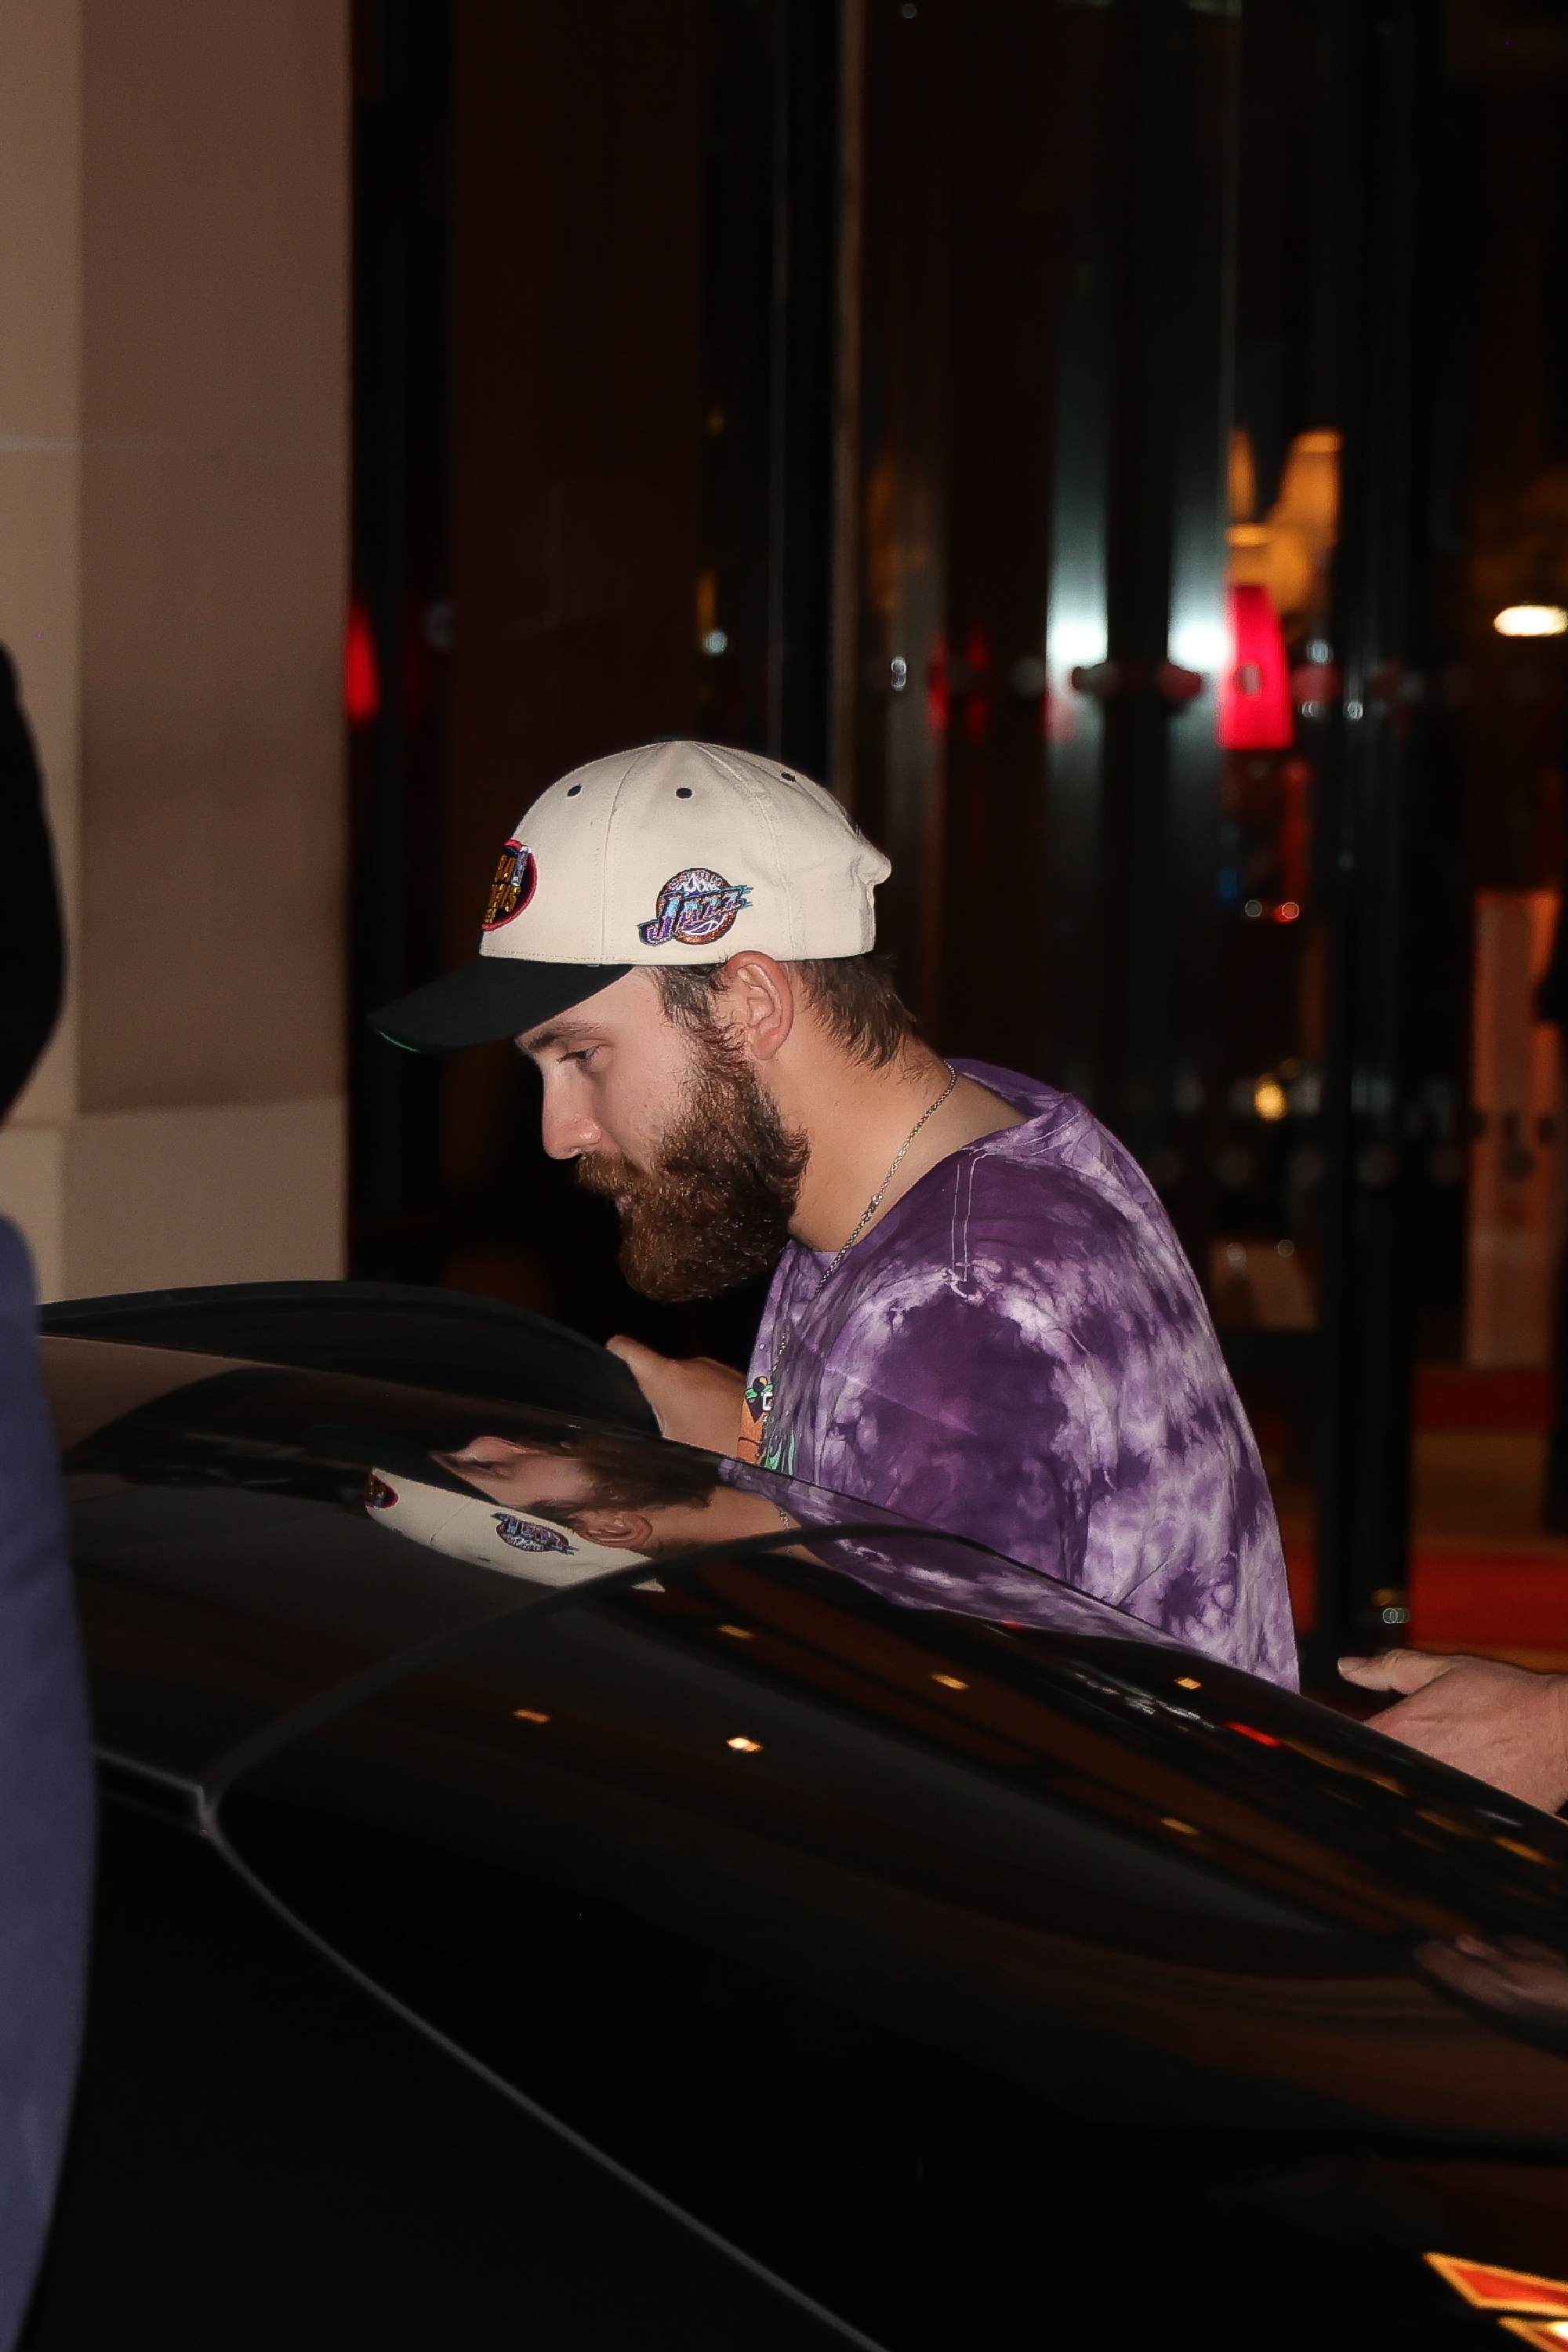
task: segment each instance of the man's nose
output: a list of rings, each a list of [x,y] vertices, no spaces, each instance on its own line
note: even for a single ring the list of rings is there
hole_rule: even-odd
[[[561,1160],[577,1158],[601,1148],[604,1134],[597,1121],[586,1111],[563,1101],[546,1085],[542,1107],[542,1131],[543,1146],[549,1157]]]

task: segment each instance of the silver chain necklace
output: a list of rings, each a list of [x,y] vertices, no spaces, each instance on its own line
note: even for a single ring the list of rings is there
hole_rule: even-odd
[[[815,1304],[835,1273],[869,1225],[904,1160],[921,1129],[950,1097],[957,1085],[959,1073],[950,1068],[949,1082],[914,1124],[845,1244],[832,1255],[811,1303]],[[756,1423],[755,1444],[760,1460],[763,1433],[772,1410],[780,1372],[795,1334],[793,1327],[778,1348],[771,1368],[747,1386],[744,1400]]]
[[[958,1072],[950,1070],[948,1085],[921,1116],[900,1149],[880,1185],[871,1197],[847,1241],[831,1259],[823,1277],[824,1286],[867,1229],[918,1134],[952,1095],[958,1082]]]

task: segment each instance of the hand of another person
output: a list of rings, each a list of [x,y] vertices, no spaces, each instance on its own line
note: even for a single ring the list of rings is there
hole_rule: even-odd
[[[608,1349],[626,1362],[656,1415],[661,1433],[669,1439],[721,1454],[737,1455],[745,1375],[710,1358],[670,1359],[627,1336],[618,1335],[607,1342]]]
[[[1368,1726],[1549,1812],[1568,1801],[1568,1675],[1545,1675],[1494,1661],[1396,1649],[1371,1658],[1340,1659],[1340,1674],[1360,1687],[1400,1693],[1398,1702],[1369,1718]]]

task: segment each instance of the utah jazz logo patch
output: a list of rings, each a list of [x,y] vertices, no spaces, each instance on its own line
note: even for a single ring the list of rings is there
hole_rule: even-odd
[[[532,1519],[504,1513],[495,1513],[494,1517],[498,1533],[503,1542],[519,1550],[532,1553],[571,1553],[574,1548],[567,1536],[559,1529]]]
[[[488,933],[503,926],[526,908],[535,892],[538,866],[531,852],[514,839],[507,840],[492,882],[483,928]]]
[[[689,945],[705,945],[724,936],[750,901],[751,885],[732,885],[712,870],[694,867],[674,874],[658,891],[655,919],[637,927],[644,945],[660,946],[674,942]]]

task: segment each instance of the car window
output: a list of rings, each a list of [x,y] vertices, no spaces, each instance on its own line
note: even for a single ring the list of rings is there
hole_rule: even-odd
[[[500,1629],[289,1746],[228,1790],[219,1818],[234,1854],[290,1913],[368,1978],[516,2088],[828,2302],[845,2293],[838,2226],[867,2141],[942,2168],[975,2137],[998,2148],[1089,2147],[1112,2116],[1122,2164],[1178,2146],[1201,2168],[1226,2137],[1380,2133],[1549,2139],[1568,2116],[1568,2063],[1473,2024],[1409,1959],[1414,1941],[1461,1937],[1479,1919],[1541,1928],[1563,1894],[1565,1840],[1547,1822],[1534,1861],[1498,1851],[1447,1774],[1391,1774],[1388,1744],[1250,1678],[1161,1645],[992,1624],[889,1597],[889,1581],[954,1573],[958,1549],[942,1538],[893,1532],[840,1539],[815,1534],[694,1566],[655,1562],[633,1588],[568,1598],[548,1616]]]
[[[530,1588],[568,1585],[638,1558],[638,1545],[674,1552],[797,1523],[903,1522],[760,1472],[734,1479],[735,1465],[641,1433],[500,1399],[421,1391],[411,1385],[85,1339],[47,1341],[47,1370],[61,1435],[100,1745],[113,1753],[177,1776],[200,1772],[270,1722],[391,1657],[521,1606]],[[962,1583],[991,1614],[1019,1609],[1081,1625],[1122,1620],[1030,1571],[976,1552]]]
[[[100,1750],[164,1772],[194,1777],[266,1724],[378,1663],[515,1609],[527,1588],[468,1559],[426,1547],[388,1544],[365,1507],[370,1473],[350,1438],[337,1443],[331,1432],[356,1415],[389,1418],[376,1385],[247,1366],[211,1373],[204,1359],[161,1357],[207,1374],[175,1387],[146,1376],[162,1351],[100,1348],[90,1353],[127,1360],[90,1365],[79,1383],[81,1342],[55,1342],[56,1410],[67,1425],[92,1423],[65,1455],[66,1486],[97,1738]],[[59,1349],[73,1350],[68,1378],[61,1375]]]
[[[652,1434],[655,1419],[624,1363],[582,1335],[520,1306],[435,1287],[365,1282],[293,1282],[226,1285],[51,1302],[41,1310],[44,1332],[96,1341],[130,1343],[164,1351],[187,1350],[499,1398],[619,1423]]]

